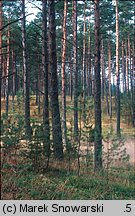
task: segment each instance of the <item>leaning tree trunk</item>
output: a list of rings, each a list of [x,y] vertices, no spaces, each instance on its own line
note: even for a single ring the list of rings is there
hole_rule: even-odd
[[[63,159],[63,154],[62,135],[61,128],[60,115],[58,97],[58,85],[57,68],[57,64],[56,45],[56,33],[55,14],[55,4],[54,0],[48,0],[49,5],[49,57],[50,57],[49,61],[50,79],[50,95],[51,103],[52,121],[53,138],[53,142],[54,154],[57,159]]]
[[[95,85],[94,90],[95,96],[94,94],[95,106],[95,133],[94,152],[94,168],[96,169],[100,169],[102,166],[102,136],[101,117],[101,86],[100,67],[100,31],[99,33],[100,26],[99,19],[100,21],[99,8],[99,0],[94,0],[94,7],[95,25],[95,67]]]
[[[75,139],[77,142],[78,138],[78,77],[77,60],[77,1],[75,0],[73,0],[73,57],[74,61],[73,62],[74,78],[74,133]]]
[[[66,84],[65,80],[66,78],[65,69],[66,53],[66,28],[67,12],[67,0],[65,0],[64,3],[64,9],[63,26],[63,31],[62,48],[62,66],[61,70],[62,80],[62,133],[63,143],[65,147],[67,144],[67,135],[66,118]]]
[[[116,89],[116,103],[117,119],[117,126],[116,130],[117,136],[120,136],[120,80],[119,65],[119,25],[118,21],[119,23],[118,14],[118,0],[116,0],[116,83],[117,81],[116,86],[117,84]]]
[[[43,140],[44,146],[44,153],[46,157],[47,155],[47,161],[46,165],[47,169],[49,165],[50,149],[50,135],[49,118],[49,108],[48,91],[48,54],[47,37],[47,2],[46,0],[42,0],[42,17],[43,15],[42,22],[42,68],[44,80],[44,98],[43,113],[43,117],[44,135],[44,142]]]
[[[23,55],[23,64],[24,80],[24,90],[25,106],[25,125],[26,137],[29,138],[30,138],[31,133],[30,124],[30,103],[29,86],[29,73],[27,67],[27,61],[26,44],[26,26],[25,9],[25,0],[22,0],[22,39]]]

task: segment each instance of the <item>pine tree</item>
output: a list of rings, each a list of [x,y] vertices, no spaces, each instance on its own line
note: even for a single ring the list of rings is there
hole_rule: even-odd
[[[120,87],[119,89],[120,81],[119,65],[119,25],[118,21],[119,23],[118,12],[118,0],[116,0],[116,83],[117,81],[116,86],[117,84],[116,89],[116,102],[117,118],[117,136],[120,136]]]
[[[101,87],[100,68],[100,31],[99,33],[100,28],[99,19],[100,19],[99,10],[99,0],[94,0],[94,7],[95,25],[95,63],[94,67],[95,73],[95,82],[94,91],[95,109],[95,133],[94,152],[94,165],[95,169],[98,169],[102,167],[102,135],[101,116]]]
[[[46,0],[42,0],[42,68],[44,80],[44,98],[43,113],[43,117],[44,135],[44,153],[47,157],[48,158],[47,163],[47,169],[49,165],[50,149],[50,135],[49,118],[49,107],[48,90],[48,47],[47,26],[47,2]]]
[[[63,160],[63,154],[62,135],[61,128],[60,115],[58,97],[58,85],[57,68],[57,64],[56,45],[56,33],[55,14],[55,4],[54,0],[50,0],[48,1],[49,11],[49,59],[50,85],[50,95],[51,105],[52,121],[53,139],[53,143],[54,153],[55,157],[61,160],[62,158]]]

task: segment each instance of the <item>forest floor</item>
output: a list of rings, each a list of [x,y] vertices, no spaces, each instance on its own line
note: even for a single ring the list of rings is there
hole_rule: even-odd
[[[106,103],[102,101],[102,124],[104,153],[103,156],[103,163],[104,169],[99,172],[94,172],[93,167],[93,142],[89,143],[87,141],[87,134],[83,122],[83,103],[80,98],[79,105],[82,111],[79,114],[79,128],[83,131],[80,140],[81,145],[80,148],[80,168],[78,168],[78,158],[72,158],[69,165],[67,154],[63,162],[56,161],[53,157],[50,160],[50,167],[48,171],[42,169],[40,164],[43,164],[42,157],[38,164],[38,169],[33,169],[33,162],[23,154],[22,148],[22,144],[16,149],[11,149],[8,153],[4,154],[1,151],[2,159],[2,199],[81,199],[135,199],[135,135],[134,130],[130,124],[126,122],[124,117],[121,118],[121,139],[117,139],[115,134],[116,124],[115,112],[113,111],[113,116],[111,121],[107,114],[106,107]],[[69,132],[69,137],[71,143],[72,141],[73,109],[73,103],[68,96],[67,99],[67,124]],[[31,119],[34,124],[41,124],[42,120],[42,109],[40,115],[38,112],[38,108],[35,103],[35,95],[31,99]],[[87,120],[87,126],[94,128],[94,116],[93,101],[89,101],[86,106],[88,119]],[[23,116],[23,100],[19,100],[19,105],[16,99],[14,106],[14,111],[12,111],[12,103],[10,98],[10,105],[9,110],[11,110],[9,117],[18,113]],[[2,111],[4,114],[5,106],[5,102],[3,99],[2,104]],[[113,104],[113,109],[114,111],[114,102]],[[79,178],[78,175],[78,169],[79,171]],[[20,142],[24,144],[24,141]]]

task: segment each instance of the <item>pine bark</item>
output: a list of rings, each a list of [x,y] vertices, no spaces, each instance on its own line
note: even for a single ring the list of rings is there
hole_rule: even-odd
[[[126,43],[126,93],[130,92],[129,91],[129,70],[128,72],[129,65],[129,61],[128,56],[129,58],[128,53],[128,40]]]
[[[85,0],[84,1],[84,22],[83,37],[83,120],[85,124],[86,121],[86,4]]]
[[[73,92],[73,65],[72,56],[72,52],[70,55],[70,64],[69,62],[70,66],[70,96],[72,102]]]
[[[77,59],[77,1],[75,0],[73,0],[73,60],[74,58],[73,63],[74,79],[74,133],[75,139],[77,142],[78,138],[78,76]]]
[[[64,0],[64,8],[63,25],[63,31],[62,48],[62,66],[61,70],[62,82],[62,133],[63,145],[66,146],[67,144],[67,135],[66,118],[66,78],[65,69],[66,53],[66,42],[67,34],[66,36],[67,32],[66,28],[67,14],[67,0]]]
[[[122,40],[122,74],[123,88],[123,92],[125,92],[125,63],[124,50],[124,40]]]
[[[87,78],[88,84],[87,82],[88,88],[88,96],[91,96],[92,94],[92,76],[91,61],[91,37],[90,22],[90,15],[89,18],[89,24],[88,39],[88,50],[87,65],[88,65],[87,72]]]
[[[101,90],[102,94],[102,99],[104,102],[104,98],[105,86],[105,68],[104,55],[104,42],[102,37],[101,46],[101,64],[102,78],[102,92]]]
[[[43,144],[44,142],[44,152],[45,156],[47,156],[48,159],[46,165],[47,169],[49,165],[50,149],[50,135],[49,118],[49,106],[48,89],[48,47],[47,40],[48,42],[47,33],[47,2],[46,0],[42,0],[42,69],[44,80],[44,98],[43,113],[43,117],[44,135],[44,139]],[[38,76],[39,78],[39,73]]]
[[[0,30],[0,148],[1,146],[1,134],[2,136],[1,129],[1,124],[2,126],[1,121],[1,102],[2,96],[1,91],[2,93],[2,86],[1,88],[2,84],[2,78],[1,80],[2,76],[2,31]],[[2,28],[2,1],[0,1],[0,28],[1,30]],[[1,157],[0,160],[0,171],[2,167],[1,166]],[[0,185],[1,183],[1,176],[3,175],[0,175]],[[0,192],[0,197],[1,195],[1,190]]]
[[[25,9],[25,0],[22,0],[22,39],[23,55],[23,64],[24,80],[24,90],[25,106],[25,125],[26,137],[30,138],[31,134],[30,123],[30,103],[29,86],[29,74],[27,66],[27,61],[26,44],[26,26]]]
[[[101,86],[100,67],[100,31],[99,33],[100,28],[100,24],[99,5],[100,0],[94,0],[94,7],[95,25],[95,66],[94,64],[95,70],[95,85],[94,89],[95,111],[95,133],[94,152],[94,167],[95,169],[99,169],[102,168],[102,135],[101,116]]]
[[[54,154],[57,159],[63,159],[63,154],[62,135],[60,118],[59,104],[58,99],[58,85],[57,68],[57,64],[56,45],[56,33],[55,14],[55,4],[54,0],[48,0],[49,5],[49,58],[50,56],[49,61],[50,79],[50,95],[51,103],[52,121],[53,138],[53,142]]]
[[[112,119],[112,97],[111,82],[111,46],[110,41],[109,39],[108,50],[108,74],[109,88],[109,111],[110,119]]]
[[[135,126],[135,76],[134,72],[135,74],[134,67],[135,69],[134,60],[134,45],[133,43],[132,54],[132,60],[131,75],[131,100],[132,108],[131,106],[132,112],[132,124],[134,128]]]
[[[116,0],[116,104],[117,120],[117,125],[116,130],[117,136],[120,136],[120,79],[119,64],[119,25],[118,10],[118,0]]]
[[[8,115],[9,107],[9,71],[10,57],[10,25],[8,26],[7,41],[7,57],[6,72],[6,87],[5,91],[6,103],[6,115]],[[10,22],[10,18],[8,18],[8,22]]]

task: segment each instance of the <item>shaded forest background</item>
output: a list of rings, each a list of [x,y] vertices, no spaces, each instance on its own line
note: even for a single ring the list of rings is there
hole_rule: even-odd
[[[48,0],[36,1],[26,0],[9,1],[1,0],[0,5],[0,110],[1,161],[2,199],[134,199],[135,179],[135,141],[134,137],[135,119],[135,89],[134,54],[134,1],[117,0],[113,1],[103,0],[82,1],[68,0]],[[28,21],[31,14],[30,7],[35,7],[39,11],[32,21]]]

